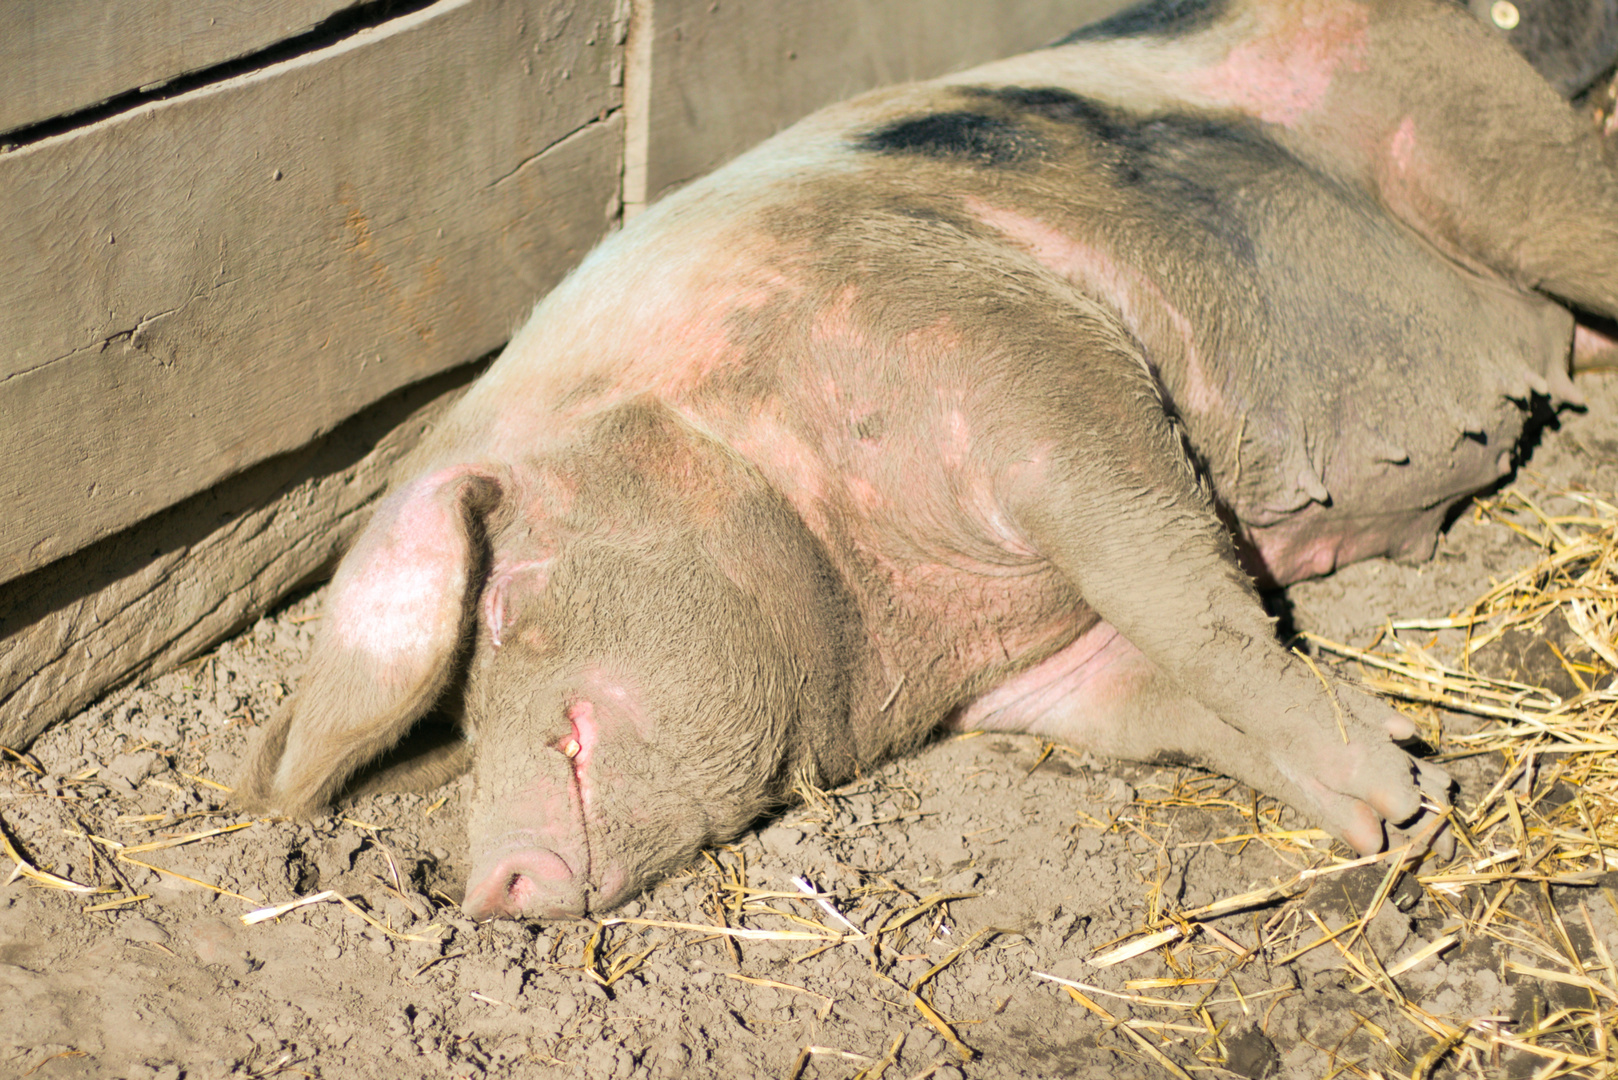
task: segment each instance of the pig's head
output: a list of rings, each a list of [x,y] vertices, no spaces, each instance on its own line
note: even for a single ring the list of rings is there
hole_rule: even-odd
[[[558,917],[605,911],[691,859],[702,846],[734,836],[787,795],[797,778],[840,778],[851,768],[847,723],[846,600],[814,536],[750,465],[654,403],[636,403],[606,412],[566,447],[519,463],[453,465],[428,472],[391,495],[338,571],[304,685],[268,729],[240,786],[243,801],[298,813],[327,803],[358,768],[395,744],[465,669],[465,722],[475,784],[470,816],[472,870],[463,907],[472,916]]]
[[[677,538],[640,551],[611,541],[574,541],[545,568],[514,575],[503,599],[498,648],[482,633],[468,685],[467,726],[475,745],[471,828],[473,867],[464,906],[472,915],[576,915],[612,907],[653,879],[688,862],[701,846],[738,833],[781,792],[793,702],[793,666],[752,599],[728,580],[695,538]]]

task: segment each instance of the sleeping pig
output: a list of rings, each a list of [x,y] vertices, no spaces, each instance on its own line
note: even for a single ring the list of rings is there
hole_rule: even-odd
[[[265,730],[239,786],[244,805],[313,813],[445,699],[462,717],[463,739],[427,770],[473,769],[472,870],[463,907],[473,916],[558,917],[602,913],[781,804],[799,780],[832,786],[945,730],[1025,731],[1120,758],[1198,763],[1275,795],[1362,853],[1426,827],[1442,809],[1448,776],[1398,747],[1413,725],[1381,702],[1327,678],[1280,644],[1256,592],[1372,556],[1427,557],[1451,508],[1510,471],[1526,419],[1570,399],[1571,307],[1618,317],[1618,180],[1603,162],[1596,134],[1506,43],[1449,0],[1154,0],[1037,52],[925,83],[886,88],[822,111],[656,206],[606,242],[542,303],[496,363],[418,450],[338,569],[302,687]]]

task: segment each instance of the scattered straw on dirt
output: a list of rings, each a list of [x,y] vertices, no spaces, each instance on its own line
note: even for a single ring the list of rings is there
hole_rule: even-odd
[[[1132,1041],[1161,1074],[1188,1075],[1162,1051],[1177,1045],[1207,1066],[1226,1067],[1231,1059],[1209,1007],[1235,996],[1247,1012],[1258,980],[1283,983],[1262,993],[1287,994],[1282,968],[1317,949],[1329,948],[1355,977],[1354,993],[1381,995],[1430,1045],[1414,1061],[1399,1052],[1400,1041],[1357,1013],[1358,1024],[1389,1050],[1376,1065],[1325,1048],[1344,1075],[1423,1079],[1448,1063],[1462,1075],[1489,1075],[1507,1050],[1528,1057],[1535,1080],[1618,1074],[1618,969],[1591,916],[1591,905],[1618,907],[1609,872],[1618,869],[1618,541],[1618,499],[1565,490],[1537,499],[1515,488],[1476,507],[1478,517],[1512,530],[1542,553],[1537,561],[1450,617],[1390,621],[1377,641],[1364,649],[1304,634],[1317,651],[1353,662],[1364,684],[1412,709],[1442,761],[1492,755],[1499,773],[1484,795],[1448,814],[1459,841],[1456,858],[1441,866],[1414,844],[1356,861],[1336,858],[1315,847],[1322,833],[1279,827],[1280,809],[1227,781],[1190,775],[1159,797],[1144,797],[1114,821],[1091,824],[1156,844],[1170,817],[1190,809],[1241,813],[1252,830],[1202,843],[1221,847],[1261,842],[1301,868],[1292,879],[1188,911],[1168,912],[1148,895],[1149,920],[1127,941],[1098,951],[1088,963],[1102,969],[1155,952],[1181,978],[1160,983],[1199,987],[1186,999],[1121,994],[1039,972]],[[1536,962],[1503,961],[1502,973],[1582,990],[1588,1004],[1555,1009],[1515,1027],[1500,1016],[1439,1017],[1421,1008],[1394,981],[1469,939],[1488,938]],[[1401,956],[1378,955],[1366,931],[1407,878],[1449,919],[1448,931]],[[1381,883],[1347,922],[1332,929],[1311,906],[1311,882],[1371,865],[1383,868]],[[1202,1026],[1115,1018],[1095,997],[1125,998],[1134,1012],[1153,1009],[1200,1016]],[[1215,920],[1253,912],[1251,942],[1243,945],[1214,925]],[[1508,642],[1517,645],[1515,660],[1538,653],[1539,668],[1525,673],[1497,655]],[[1479,718],[1471,729],[1440,711]],[[1588,945],[1576,948],[1569,921]]]

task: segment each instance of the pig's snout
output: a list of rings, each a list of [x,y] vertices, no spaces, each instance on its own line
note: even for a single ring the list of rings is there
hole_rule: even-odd
[[[482,920],[498,917],[555,918],[578,918],[585,913],[585,884],[558,854],[539,848],[518,848],[479,863],[471,874],[462,910],[472,918]]]

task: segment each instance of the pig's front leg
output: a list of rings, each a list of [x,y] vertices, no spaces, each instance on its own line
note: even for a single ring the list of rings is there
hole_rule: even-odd
[[[1385,838],[1390,845],[1420,834],[1433,820],[1429,811],[1406,820],[1410,778],[1435,804],[1445,800],[1450,779],[1440,769],[1414,759],[1386,767],[1386,740],[1414,737],[1414,725],[1352,688],[1336,684],[1331,689],[1343,711],[1341,730],[1324,739],[1314,724],[1286,722],[1280,731],[1247,732],[1227,723],[1155,666],[1111,625],[1102,622],[1067,648],[976,701],[957,717],[954,726],[962,730],[1020,731],[1087,749],[1107,757],[1157,764],[1195,764],[1218,771],[1312,815],[1361,852],[1375,851]]]
[[[1380,702],[1326,682],[1301,659],[1281,646],[1168,417],[1144,364],[1120,341],[1111,346],[1092,343],[1080,378],[1040,396],[1044,414],[1033,422],[1051,438],[1026,456],[1009,498],[1013,518],[1032,545],[1066,575],[1083,599],[1122,639],[1108,663],[1088,671],[1101,680],[1072,694],[1050,693],[1042,716],[1029,709],[1001,711],[1001,720],[1024,712],[1031,729],[1128,757],[1191,759],[1283,798],[1363,853],[1382,849],[1385,823],[1410,827],[1423,819],[1423,793],[1440,799],[1450,783],[1443,771],[1417,763],[1390,740],[1412,735],[1410,722]],[[976,705],[980,723],[992,724],[993,701]],[[1021,678],[1038,681],[1040,667]]]

